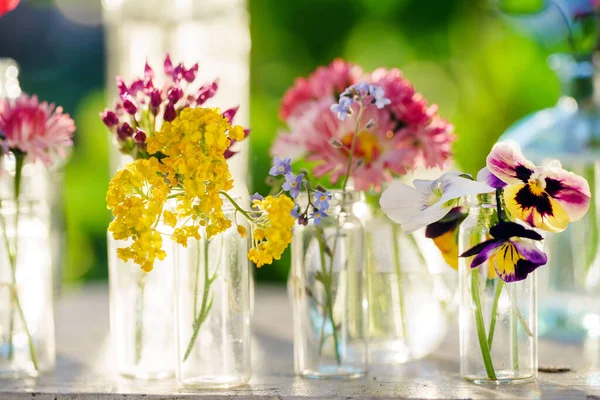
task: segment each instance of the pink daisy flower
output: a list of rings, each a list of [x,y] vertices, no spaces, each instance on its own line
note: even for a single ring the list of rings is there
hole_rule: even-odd
[[[390,103],[380,109],[371,104],[366,108],[356,142],[353,158],[356,162],[350,170],[356,190],[381,189],[382,185],[392,180],[394,175],[403,175],[421,165],[428,167],[443,167],[451,155],[451,146],[454,139],[453,126],[437,115],[437,106],[429,104],[397,70],[378,69],[366,76],[366,81],[381,88]],[[350,153],[352,136],[355,128],[355,121],[352,117],[341,121],[331,109],[331,105],[337,102],[339,95],[344,89],[360,80],[362,73],[360,68],[341,60],[336,60],[327,67],[320,67],[307,78],[299,78],[283,98],[280,115],[287,123],[289,130],[280,133],[271,150],[273,156],[297,159],[302,157],[317,163],[313,171],[317,178],[329,174],[331,182],[335,184],[346,171]]]
[[[54,103],[39,102],[37,96],[30,96],[24,94],[14,101],[7,99],[0,101],[0,140],[5,148],[12,151],[19,151],[26,154],[28,161],[33,162],[40,161],[47,166],[53,165],[56,155],[65,159],[72,144],[72,137],[76,126],[68,114],[63,114],[63,107],[56,107]]]

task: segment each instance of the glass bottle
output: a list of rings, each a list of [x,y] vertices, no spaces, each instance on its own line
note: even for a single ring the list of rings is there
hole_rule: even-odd
[[[561,95],[556,106],[529,115],[511,126],[500,139],[512,139],[520,144],[526,157],[539,165],[550,159],[558,159],[565,168],[586,178],[590,185],[592,198],[589,211],[583,219],[570,224],[566,231],[559,234],[548,234],[545,243],[549,264],[538,272],[540,286],[540,334],[568,340],[583,340],[587,331],[596,332],[600,329],[600,239],[598,220],[600,207],[596,176],[600,168],[600,79],[598,54],[575,56],[562,54],[552,56],[549,60],[550,66],[555,70],[561,81]]]
[[[523,281],[506,283],[496,276],[493,257],[474,269],[470,267],[473,257],[459,259],[460,314],[459,322],[461,376],[469,382],[498,384],[521,382],[535,379],[537,375],[538,360],[537,345],[537,315],[536,272],[532,273]],[[489,228],[498,220],[494,194],[471,196],[467,201],[469,213],[459,230],[459,255],[478,244],[489,239]]]
[[[153,0],[102,0],[104,14],[107,49],[107,78],[111,92],[109,98],[116,97],[115,76],[123,76],[127,81],[142,74],[147,60],[157,71],[162,67],[165,56],[168,52],[174,62],[184,61],[188,66],[199,62],[198,84],[219,79],[219,88],[215,96],[205,104],[210,107],[218,106],[224,110],[236,106],[240,106],[235,118],[235,123],[247,127],[249,123],[249,62],[250,44],[249,19],[245,0],[191,0],[175,1]],[[235,145],[240,152],[229,160],[230,169],[235,182],[234,193],[247,199],[248,159],[248,140]],[[115,149],[112,155],[113,172],[129,162],[122,159]]]
[[[321,379],[340,379],[361,377],[366,374],[368,365],[367,333],[368,329],[368,312],[366,286],[366,257],[365,234],[361,222],[353,212],[353,206],[361,200],[361,193],[350,192],[343,196],[341,191],[333,191],[327,216],[317,226],[312,221],[306,226],[297,225],[294,229],[294,238],[292,244],[292,268],[290,278],[290,287],[294,324],[294,358],[295,372],[303,377]]]
[[[360,218],[365,223],[366,237],[369,310],[369,359],[372,364],[401,363],[409,360],[421,358],[434,351],[442,342],[446,335],[451,311],[452,293],[445,280],[444,271],[451,275],[453,280],[457,281],[457,272],[445,265],[441,257],[425,257],[422,248],[429,240],[419,232],[411,235],[404,234],[399,225],[390,220],[378,207],[378,196],[368,202],[370,206],[364,218]],[[428,250],[436,254],[440,252],[434,248]]]
[[[251,348],[250,325],[250,285],[249,281],[250,265],[248,257],[249,239],[240,237],[235,225],[206,241],[203,232],[201,240],[189,240],[186,248],[178,246],[178,264],[176,270],[175,315],[177,380],[181,386],[189,388],[226,388],[244,385],[248,382],[251,376],[250,352]],[[235,219],[235,209],[229,205],[224,205],[225,216],[233,222]],[[237,225],[243,224],[248,233],[249,227],[240,220]]]
[[[176,246],[169,236],[163,234],[163,248],[167,255],[162,261],[156,260],[153,270],[147,273],[131,261],[125,262],[117,257],[117,249],[126,246],[128,242],[115,240],[110,232],[108,232],[109,283],[110,295],[110,319],[113,354],[116,364],[116,372],[124,377],[139,379],[162,379],[175,376],[175,363],[174,310],[173,297],[175,292],[174,277],[176,266]],[[159,226],[158,229],[166,232],[167,226]]]
[[[34,376],[53,369],[55,364],[55,351],[51,247],[47,227],[40,216],[38,204],[22,195],[19,203],[9,200],[0,200],[0,377],[13,377]]]

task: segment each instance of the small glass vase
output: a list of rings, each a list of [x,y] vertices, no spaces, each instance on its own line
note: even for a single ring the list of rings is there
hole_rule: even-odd
[[[180,385],[187,388],[205,389],[216,388],[228,388],[247,384],[251,376],[250,350],[251,346],[250,325],[250,263],[248,259],[249,239],[241,237],[234,226],[206,241],[204,232],[200,241],[189,240],[186,248],[178,246],[178,265],[176,271],[176,300],[175,325],[177,345],[177,380]],[[234,209],[224,208],[227,219],[234,220]]]
[[[361,198],[360,193],[350,192],[343,196],[341,191],[332,191],[333,197],[326,217],[316,226],[312,221],[306,226],[297,225],[294,229],[294,238],[292,244],[292,268],[290,278],[290,289],[292,298],[294,325],[294,358],[295,372],[302,377],[321,379],[340,379],[357,378],[365,375],[368,367],[368,349],[367,345],[368,313],[366,290],[366,273],[365,234],[360,221],[353,212],[353,207]]]
[[[174,320],[173,315],[174,277],[176,266],[175,244],[169,236],[163,235],[163,247],[167,255],[163,261],[156,260],[153,270],[147,273],[131,261],[125,262],[117,257],[117,248],[126,246],[127,242],[115,240],[109,231],[108,238],[110,304],[110,314],[111,334],[117,373],[127,378],[140,379],[162,379],[174,376],[175,370]]]
[[[51,248],[47,227],[42,220],[39,204],[26,200],[24,195],[18,203],[0,199],[0,377],[34,377],[46,371],[53,370],[55,363],[55,349],[53,305],[52,263]]]
[[[473,257],[461,258],[459,262],[460,314],[459,318],[461,374],[467,381],[480,384],[486,383],[495,384],[517,383],[530,381],[536,378],[538,365],[537,342],[537,317],[536,272],[531,273],[524,281],[506,283],[497,277],[494,267],[494,256],[473,270],[470,266]],[[468,200],[469,214],[466,220],[461,224],[459,234],[459,254],[490,238],[489,231],[492,221],[497,220],[496,202],[493,194],[473,197]]]

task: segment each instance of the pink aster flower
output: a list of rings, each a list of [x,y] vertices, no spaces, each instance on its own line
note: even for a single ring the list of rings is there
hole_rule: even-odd
[[[34,162],[39,160],[47,166],[51,166],[57,156],[65,158],[72,143],[72,137],[76,126],[68,114],[63,114],[62,107],[56,107],[54,103],[39,102],[37,96],[30,96],[24,94],[14,101],[7,99],[0,101],[0,132],[4,136],[0,136],[0,140],[5,148],[11,151],[19,151],[25,154],[28,161]]]
[[[342,91],[349,86],[360,81],[363,75],[362,69],[341,59],[336,59],[327,66],[319,68],[307,78],[297,78],[293,87],[287,90],[283,98],[280,110],[280,117],[285,120],[292,116],[304,112],[312,102],[328,97],[332,103],[337,102],[337,98]]]
[[[429,104],[402,75],[399,70],[378,69],[362,78],[367,82],[358,84],[379,88],[380,101],[385,98],[385,104],[379,102],[368,105],[364,113],[353,156],[357,163],[351,167],[351,176],[357,190],[380,189],[382,185],[392,180],[395,175],[403,175],[421,165],[428,167],[443,167],[451,156],[451,146],[454,139],[453,126],[437,115],[437,106]],[[345,117],[344,111],[350,103],[349,98],[342,96],[338,105],[338,97],[347,86],[355,84],[361,78],[361,69],[341,60],[336,60],[327,67],[321,67],[307,78],[299,78],[283,98],[280,114],[287,124],[289,129],[280,133],[271,150],[273,156],[297,159],[302,157],[317,163],[313,171],[317,177],[328,174],[332,183],[336,183],[346,171],[350,154],[351,140],[355,127],[355,119]]]

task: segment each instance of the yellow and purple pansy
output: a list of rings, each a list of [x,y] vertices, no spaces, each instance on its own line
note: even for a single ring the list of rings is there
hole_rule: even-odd
[[[471,268],[475,268],[487,261],[493,262],[496,273],[504,282],[513,282],[523,280],[538,267],[547,263],[547,256],[538,247],[534,241],[542,241],[542,235],[515,222],[501,222],[490,228],[490,234],[492,238],[477,245],[463,253],[460,257],[468,257],[475,256],[471,263]]]
[[[519,147],[516,143],[508,141],[496,144],[487,158],[487,167],[478,174],[478,179],[495,188],[504,187],[504,198],[507,209],[512,216],[521,220],[533,227],[553,232],[560,232],[567,228],[568,223],[582,218],[588,210],[591,196],[588,182],[582,177],[563,169],[557,160],[542,166],[536,166],[524,157]]]
[[[466,208],[458,206],[451,209],[442,219],[427,226],[425,232],[425,237],[432,239],[437,248],[439,249],[446,263],[454,269],[458,269],[458,228],[467,216]]]

